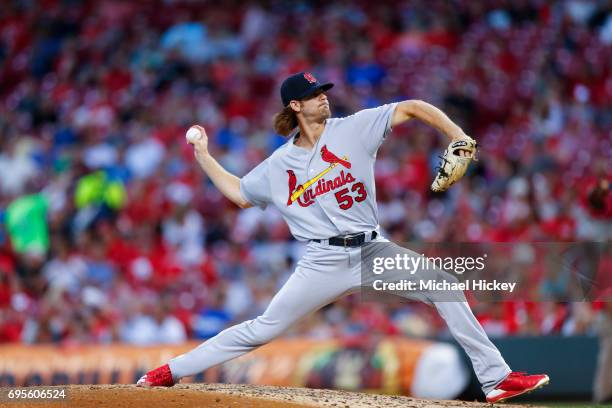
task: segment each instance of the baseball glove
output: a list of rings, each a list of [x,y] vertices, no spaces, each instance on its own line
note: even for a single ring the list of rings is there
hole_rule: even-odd
[[[451,142],[442,156],[439,156],[441,160],[439,164],[436,168],[437,172],[436,176],[431,186],[432,191],[437,192],[441,192],[446,190],[463,176],[466,172],[471,161],[476,160],[476,156],[478,148],[476,141],[468,137]],[[461,151],[467,152],[465,156],[461,156]]]

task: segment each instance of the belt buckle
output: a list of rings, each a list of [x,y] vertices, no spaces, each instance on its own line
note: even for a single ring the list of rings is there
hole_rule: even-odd
[[[344,248],[347,248],[348,244],[349,237],[343,237]]]

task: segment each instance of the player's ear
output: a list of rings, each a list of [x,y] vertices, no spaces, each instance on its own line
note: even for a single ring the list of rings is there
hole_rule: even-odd
[[[301,111],[302,106],[301,102],[296,100],[292,100],[289,105],[292,109],[296,113]]]

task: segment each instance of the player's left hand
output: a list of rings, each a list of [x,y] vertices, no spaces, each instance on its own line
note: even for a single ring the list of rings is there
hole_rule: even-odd
[[[431,186],[432,191],[439,192],[446,190],[466,173],[470,162],[476,159],[478,145],[476,141],[467,135],[463,135],[454,139],[449,145],[441,157],[441,161],[437,169],[438,171],[434,180]]]
[[[452,142],[461,141],[459,140],[464,140],[477,145],[476,141],[472,138],[466,134],[462,134],[461,136],[454,137],[452,138]],[[475,160],[477,160],[476,158],[471,156],[476,153],[471,151],[471,150],[472,149],[458,149],[457,154],[461,157],[471,157]]]

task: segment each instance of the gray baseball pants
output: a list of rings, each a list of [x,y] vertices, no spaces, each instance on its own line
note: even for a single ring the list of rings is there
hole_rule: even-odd
[[[360,259],[361,248],[346,248],[313,242],[309,242],[305,256],[298,263],[295,270],[286,283],[273,298],[264,313],[256,318],[230,327],[192,350],[171,360],[169,365],[175,379],[194,375],[209,368],[240,356],[269,342],[280,335],[298,320],[341,297],[360,290],[362,283]],[[437,301],[431,298],[424,300],[435,307],[448,326],[451,333],[468,355],[485,394],[503,380],[511,371],[499,352],[489,339],[473,314],[462,293],[457,301]],[[412,256],[419,256],[414,252],[395,246],[401,251],[406,251]],[[420,271],[412,277],[416,279],[421,276]],[[388,242],[383,238],[379,238],[375,241]]]

